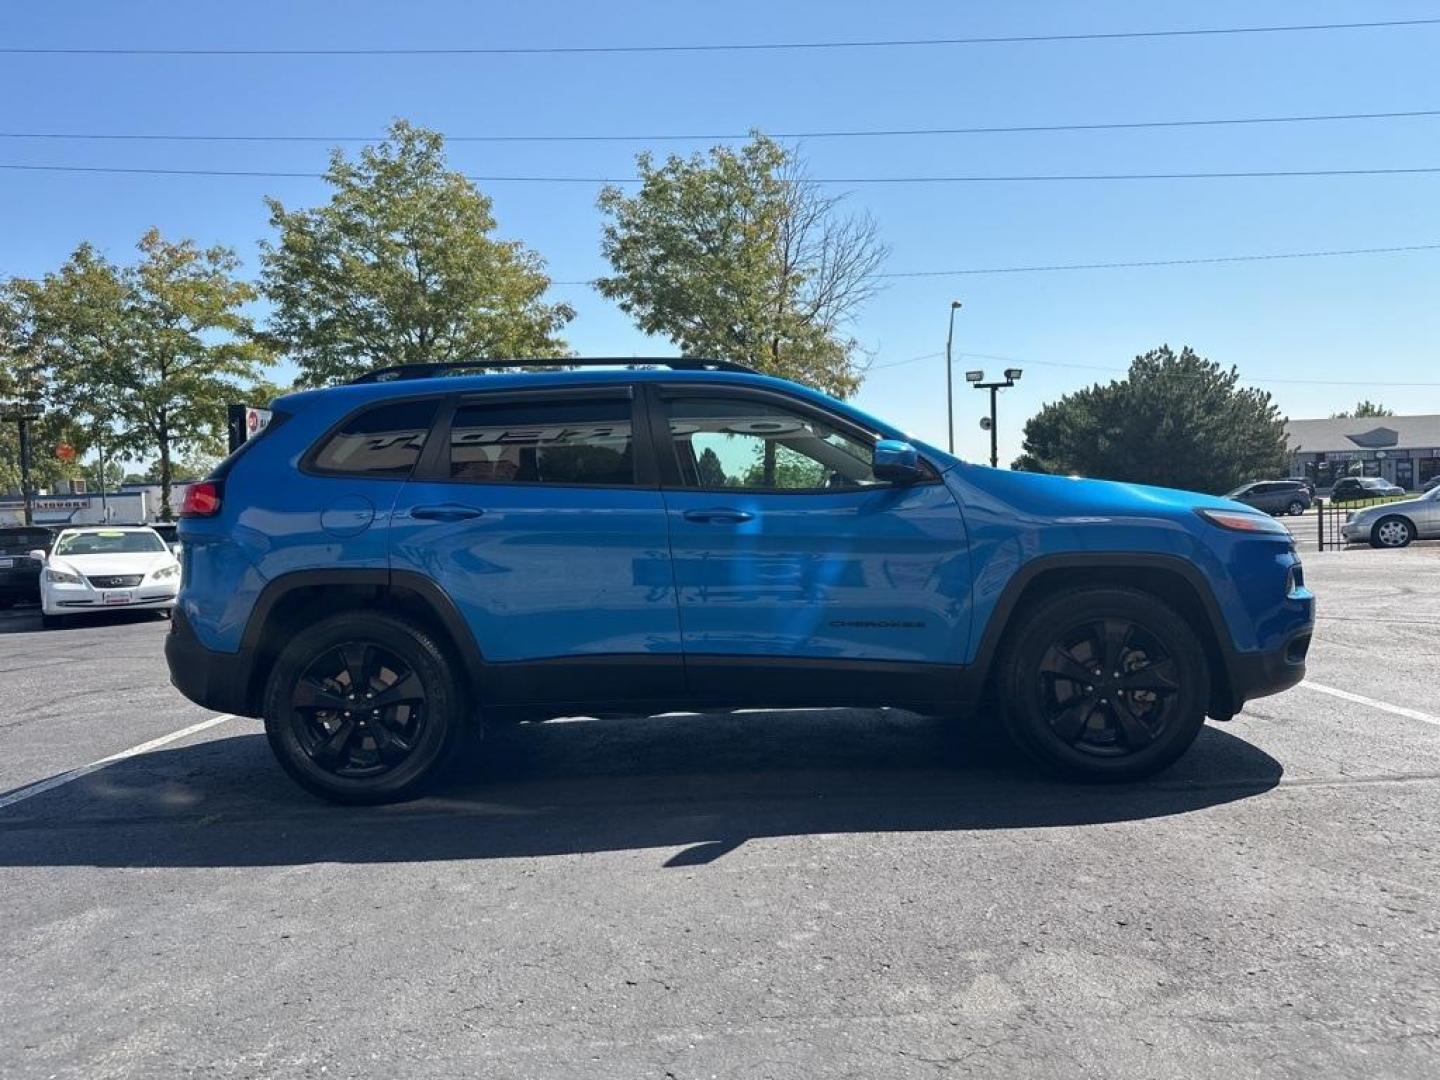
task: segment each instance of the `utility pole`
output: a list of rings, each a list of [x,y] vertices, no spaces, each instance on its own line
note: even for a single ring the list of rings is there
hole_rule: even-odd
[[[948,450],[953,455],[955,449],[954,440],[953,376],[952,350],[954,321],[955,313],[963,306],[959,300],[953,300],[950,305],[949,324],[945,356],[946,362],[947,413],[948,435]]]
[[[991,467],[998,467],[998,445],[997,400],[998,390],[1013,387],[1022,375],[1022,369],[1012,368],[1004,370],[1005,381],[985,383],[983,370],[966,372],[966,378],[975,388],[989,391],[990,401],[988,424],[982,419],[982,427],[989,428],[991,449],[990,456]]]

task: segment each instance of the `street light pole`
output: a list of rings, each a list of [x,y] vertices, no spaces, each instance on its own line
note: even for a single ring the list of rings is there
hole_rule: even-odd
[[[953,370],[952,355],[953,333],[955,312],[963,306],[959,300],[953,300],[950,306],[949,327],[947,334],[946,357],[947,416],[948,434],[948,450],[953,455],[955,448],[954,442],[953,395]]]
[[[991,467],[998,467],[998,445],[997,400],[998,390],[1013,387],[1022,375],[1022,370],[1017,368],[1005,369],[1003,381],[984,382],[984,372],[979,370],[966,372],[966,380],[977,389],[988,390],[990,395],[990,408],[988,420],[988,429],[990,433],[991,450],[990,461]],[[987,426],[986,421],[982,419],[982,427]]]

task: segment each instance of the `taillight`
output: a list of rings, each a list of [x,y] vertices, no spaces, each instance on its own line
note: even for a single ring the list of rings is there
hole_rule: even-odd
[[[208,480],[190,484],[185,491],[179,514],[180,518],[208,517],[218,513],[222,503],[222,482]]]

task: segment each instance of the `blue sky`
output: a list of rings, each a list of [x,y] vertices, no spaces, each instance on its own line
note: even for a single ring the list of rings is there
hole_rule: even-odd
[[[2,131],[367,136],[398,116],[453,134],[644,134],[1088,123],[1440,109],[1440,26],[1289,34],[800,52],[366,58],[6,56],[0,59]],[[894,279],[853,328],[875,360],[858,403],[938,443],[944,440],[944,372],[941,351],[950,299],[962,299],[956,350],[1011,358],[1026,374],[1001,402],[1002,459],[1017,451],[1021,421],[1048,400],[1124,369],[1132,355],[1161,343],[1188,344],[1272,391],[1292,417],[1325,415],[1368,395],[1402,412],[1440,412],[1440,252],[1210,266]],[[69,3],[9,5],[0,19],[0,36],[13,47],[331,48],[653,44],[981,36],[1359,21],[1440,17],[1440,2],[1143,2],[761,3],[305,3],[250,1],[242,5]],[[1363,177],[854,186],[848,202],[874,216],[891,248],[890,272],[1221,256],[1440,242],[1440,175]],[[814,176],[1103,173],[1440,166],[1440,117],[1158,130],[808,140],[802,146]],[[256,241],[268,234],[263,194],[304,206],[325,196],[318,180],[0,172],[0,274],[36,275],[56,266],[83,239],[122,259],[146,228],[235,247],[253,272]],[[325,143],[123,142],[2,138],[0,163],[320,171]],[[502,233],[538,248],[558,281],[601,273],[594,186],[488,183]],[[468,173],[625,176],[643,143],[453,143],[450,162]],[[579,309],[568,338],[582,354],[665,352],[584,287],[555,288]],[[977,422],[985,399],[958,388],[957,449],[975,460],[989,452]],[[1002,368],[1006,361],[961,357],[955,367]],[[655,152],[704,148],[698,143],[650,143]]]

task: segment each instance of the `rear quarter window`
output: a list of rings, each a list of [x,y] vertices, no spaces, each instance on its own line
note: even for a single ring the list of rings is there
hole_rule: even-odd
[[[311,469],[320,473],[404,479],[408,477],[419,459],[438,408],[437,399],[427,399],[385,403],[368,408],[352,416],[322,441],[312,453],[308,463]]]

